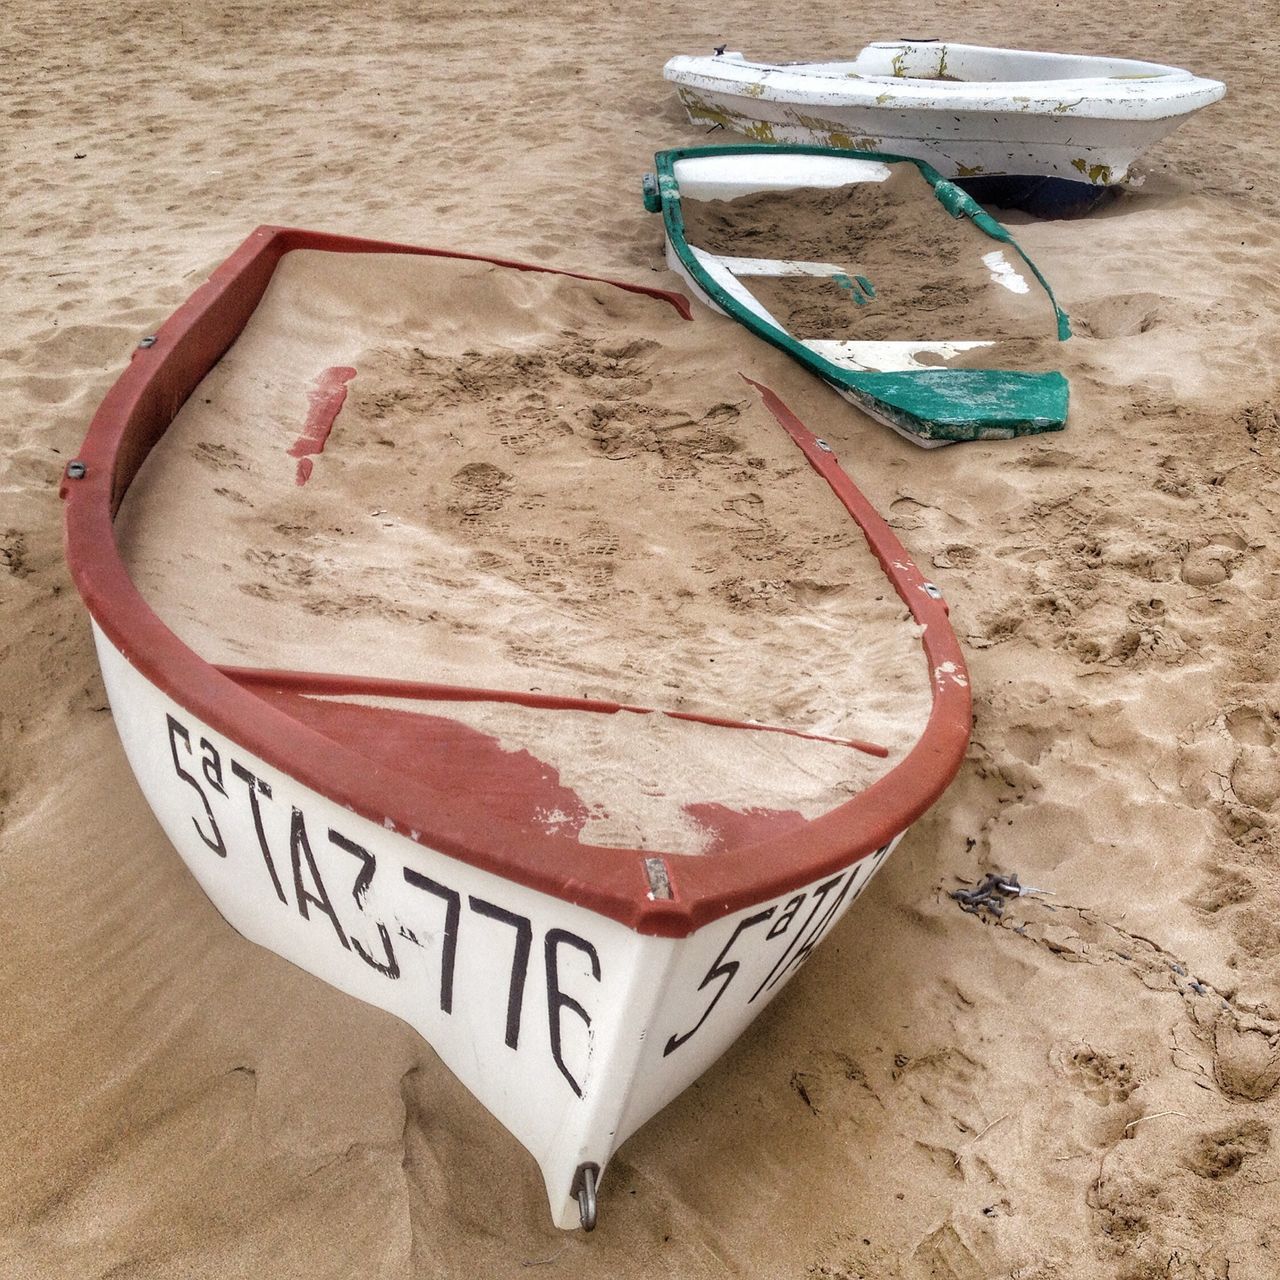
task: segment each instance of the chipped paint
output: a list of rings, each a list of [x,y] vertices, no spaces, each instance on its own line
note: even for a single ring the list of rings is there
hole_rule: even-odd
[[[972,165],[972,166],[956,163],[956,176],[960,178],[965,178],[982,174],[984,171],[984,166],[980,164]]]
[[[681,87],[677,92],[692,122],[697,123],[702,122],[718,126],[741,133],[750,122],[748,117],[725,106],[713,105],[688,89]]]
[[[989,270],[993,281],[1012,292],[1019,294],[1026,294],[1030,292],[1030,286],[1028,282],[1005,257],[1003,249],[997,249],[983,256],[982,261]]]
[[[840,131],[833,131],[825,135],[825,143],[836,149],[878,153],[884,150],[884,139],[867,135],[855,137]]]
[[[1089,182],[1095,185],[1109,186],[1113,183],[1111,166],[1101,163],[1097,163],[1090,165],[1086,159],[1078,157],[1071,162],[1073,168],[1088,178]]]

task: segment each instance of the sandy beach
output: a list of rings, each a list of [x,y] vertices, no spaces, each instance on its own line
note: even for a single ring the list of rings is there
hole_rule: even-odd
[[[1280,241],[1274,0],[1215,10],[1197,0],[1142,1],[1124,10],[990,0],[969,9],[815,6],[769,14],[743,3],[603,9],[584,5],[135,4],[16,2],[0,35],[0,148],[9,182],[0,217],[6,263],[0,566],[0,1277],[169,1277],[764,1276],[819,1280],[1272,1280],[1280,1269],[1280,695],[1280,377]],[[289,225],[516,258],[670,289],[659,220],[643,210],[639,182],[659,148],[729,140],[691,126],[660,72],[666,57],[723,44],[782,59],[834,58],[906,29],[912,35],[1153,59],[1226,81],[1229,93],[1140,160],[1142,183],[1081,221],[1005,220],[1052,284],[1076,331],[1059,356],[1073,399],[1065,432],[921,452],[725,321],[726,343],[821,436],[947,597],[973,680],[974,738],[960,775],[798,977],[714,1068],[624,1145],[610,1166],[594,1235],[555,1231],[535,1164],[407,1027],[237,936],[205,898],[147,809],[116,739],[84,612],[63,562],[58,481],[98,403],[136,348],[258,224]],[[1011,902],[1000,919],[963,912],[949,894],[995,870],[1047,891]],[[533,447],[492,464],[535,467]],[[821,573],[799,557],[786,577]]]

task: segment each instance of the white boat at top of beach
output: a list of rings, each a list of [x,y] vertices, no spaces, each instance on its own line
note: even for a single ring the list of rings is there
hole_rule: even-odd
[[[772,63],[721,50],[710,56],[673,56],[664,68],[694,124],[719,125],[761,142],[788,142],[894,153],[924,159],[948,177],[966,180],[975,196],[1021,207],[1070,203],[1072,188],[1106,188],[1125,181],[1136,158],[1196,111],[1222,98],[1226,86],[1173,66],[1129,59],[996,48],[931,40],[898,40],[870,43],[851,61]],[[1010,184],[1010,178],[1057,180],[1053,182]]]
[[[538,1161],[557,1225],[594,1225],[597,1183],[618,1145],[708,1068],[793,976],[863,890],[907,827],[941,795],[961,764],[971,728],[968,679],[944,601],[821,441],[767,389],[708,357],[724,339],[676,293],[498,260],[279,228],[260,228],[136,353],[98,410],[65,480],[67,563],[89,611],[115,725],[146,802],[210,899],[236,930],[344,991],[401,1017]],[[808,548],[791,570],[774,562]]]

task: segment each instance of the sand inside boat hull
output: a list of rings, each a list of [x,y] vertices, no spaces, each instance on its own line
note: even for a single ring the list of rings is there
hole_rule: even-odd
[[[584,807],[578,839],[593,845],[710,853],[749,833],[710,815],[756,814],[756,834],[826,813],[895,765],[918,737],[930,708],[929,677],[917,629],[851,518],[722,352],[723,325],[682,319],[667,303],[600,284],[450,259],[298,252],[287,255],[243,335],[193,394],[130,488],[116,525],[122,551],[145,598],[199,655],[221,664],[385,677],[595,699],[765,724],[887,747],[884,760],[834,743],[643,716],[574,715],[491,704],[395,704],[401,713],[447,717],[552,767]],[[564,813],[539,810],[527,820],[564,826]]]
[[[680,200],[687,241],[701,250],[730,257],[831,265],[841,273],[748,274],[741,280],[785,330],[797,339],[837,339],[853,341],[985,341],[1055,335],[1058,322],[1051,301],[1012,248],[988,236],[968,219],[951,217],[915,165],[900,162],[883,181],[860,181],[837,187],[766,191],[729,200]],[[999,346],[982,351],[987,367],[1002,367]]]

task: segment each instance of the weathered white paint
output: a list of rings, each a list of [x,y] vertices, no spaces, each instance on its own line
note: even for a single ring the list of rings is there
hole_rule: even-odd
[[[483,1105],[531,1152],[542,1170],[554,1220],[563,1229],[579,1226],[579,1207],[570,1192],[578,1166],[596,1163],[603,1172],[616,1147],[716,1060],[784,985],[867,884],[895,844],[825,880],[717,920],[683,940],[643,936],[608,918],[469,866],[336,804],[204,725],[144,677],[94,624],[95,642],[117,729],[138,784],[169,838],[215,906],[237,931],[345,992],[398,1016],[417,1030]],[[513,982],[521,936],[527,949],[523,979]],[[738,962],[728,977],[710,973],[725,958]],[[371,864],[374,872],[362,891],[355,878]]]
[[[734,157],[706,156],[690,157],[676,161],[673,171],[684,198],[699,200],[735,199],[746,195],[804,187],[813,188],[833,188],[856,182],[882,182],[890,176],[891,169],[883,163],[836,156],[790,154],[779,158],[769,169],[753,170],[735,162]]]
[[[785,332],[781,324],[734,274],[728,267],[723,258],[690,245],[690,249],[696,261],[725,293],[781,332]],[[708,295],[683,262],[668,239],[666,246],[666,258],[668,266],[679,273],[695,296],[706,305],[722,315],[725,311]]]
[[[788,276],[808,276],[822,278],[847,275],[848,269],[837,264],[778,259],[751,258],[722,255],[719,259],[720,264],[735,276],[777,277]]]
[[[759,140],[879,151],[925,159],[946,176],[1043,175],[1106,186],[1123,181],[1135,159],[1189,115],[1224,96],[1226,86],[1175,67],[1141,61],[1003,49],[942,42],[896,41],[870,44],[852,61],[785,65],[748,61],[741,53],[671,59],[663,69],[695,123],[719,123]]]
[[[1002,249],[997,249],[982,257],[983,264],[988,267],[993,281],[1012,292],[1019,294],[1026,294],[1030,292],[1030,285],[1023,274],[1007,260]]]

